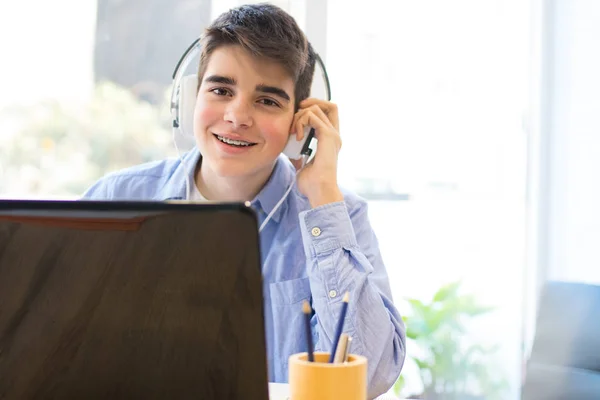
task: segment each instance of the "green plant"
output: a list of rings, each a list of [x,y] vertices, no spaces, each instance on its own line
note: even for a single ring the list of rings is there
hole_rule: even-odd
[[[103,82],[96,85],[88,100],[79,105],[67,104],[54,100],[45,100],[29,105],[17,105],[0,110],[0,127],[5,126],[4,135],[0,137],[0,172],[10,179],[0,179],[0,193],[25,192],[38,195],[79,195],[97,179],[110,172],[134,165],[175,155],[171,132],[167,102],[155,106],[139,99],[130,91],[111,82]]]
[[[409,346],[409,357],[418,367],[423,389],[422,393],[412,395],[412,398],[429,399],[480,399],[484,394],[486,399],[502,398],[507,383],[494,368],[493,356],[498,350],[497,346],[487,348],[477,343],[471,343],[467,335],[465,325],[470,319],[488,313],[494,309],[479,304],[472,294],[459,294],[460,282],[453,282],[442,287],[435,293],[431,301],[425,302],[412,298],[407,299],[410,312],[404,318]],[[395,392],[399,395],[405,385],[403,375],[395,384]]]

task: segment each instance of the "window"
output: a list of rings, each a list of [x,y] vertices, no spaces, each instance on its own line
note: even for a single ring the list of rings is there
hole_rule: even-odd
[[[333,101],[339,104],[343,144],[339,176],[341,183],[369,200],[371,220],[379,239],[395,299],[404,313],[411,314],[405,296],[424,301],[449,282],[462,281],[462,290],[475,294],[476,306],[491,306],[495,311],[467,320],[468,345],[501,346],[489,359],[498,364],[509,389],[504,398],[517,398],[521,380],[524,265],[527,132],[523,126],[529,113],[531,2],[519,0],[398,1],[290,0],[273,2],[292,13],[324,59],[331,80]],[[124,2],[67,0],[0,3],[0,47],[5,50],[0,79],[0,196],[23,198],[76,198],[97,179],[110,171],[177,154],[173,145],[168,104],[172,71],[179,57],[209,21],[227,8],[246,2],[238,0],[131,0]],[[420,390],[418,365],[408,362],[405,369],[407,392]],[[476,386],[495,383],[481,380],[473,369],[468,371]],[[192,143],[184,138],[176,138],[184,151]]]
[[[451,1],[396,1],[374,0],[352,7],[344,0],[328,0],[326,56],[334,100],[339,103],[341,131],[344,143],[340,156],[340,177],[345,184],[369,199],[371,220],[379,239],[395,300],[405,315],[411,315],[411,306],[404,298],[409,297],[425,302],[439,289],[451,282],[460,281],[462,294],[473,294],[477,305],[493,307],[493,311],[465,319],[465,340],[447,341],[438,355],[455,362],[462,356],[466,363],[468,346],[499,347],[498,351],[480,356],[485,369],[504,379],[506,391],[501,394],[488,387],[486,398],[517,398],[521,380],[522,347],[524,252],[527,132],[524,125],[529,112],[530,91],[531,2],[517,0]],[[473,393],[495,380],[478,374],[473,366],[464,365],[462,370],[445,370],[440,359],[435,378],[447,382],[449,390],[468,376]],[[406,394],[421,391],[418,365],[410,360],[405,366]],[[410,347],[413,355],[423,353],[422,343],[433,339],[440,345],[440,334],[453,335],[440,329],[420,336]],[[426,376],[431,373],[424,365],[419,371]],[[449,306],[452,299],[430,308]]]

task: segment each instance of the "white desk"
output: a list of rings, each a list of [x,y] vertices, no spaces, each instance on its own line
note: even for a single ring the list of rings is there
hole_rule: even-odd
[[[289,397],[289,384],[273,383],[269,383],[269,400],[291,400]],[[385,394],[376,398],[376,400],[400,400],[396,397],[388,394]]]
[[[269,400],[289,400],[289,384],[273,383],[269,383]]]

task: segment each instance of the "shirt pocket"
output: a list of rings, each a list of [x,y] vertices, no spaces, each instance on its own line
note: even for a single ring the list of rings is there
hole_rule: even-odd
[[[281,382],[287,382],[288,370],[287,361],[290,355],[300,352],[306,351],[306,340],[303,316],[301,303],[304,299],[310,302],[311,294],[309,277],[296,279],[273,283],[269,284],[269,289],[271,313],[273,319],[272,332],[273,371],[276,381]]]
[[[270,297],[272,304],[283,306],[295,304],[305,300],[309,300],[311,296],[309,277],[305,277],[303,278],[295,279],[272,283],[269,286]]]

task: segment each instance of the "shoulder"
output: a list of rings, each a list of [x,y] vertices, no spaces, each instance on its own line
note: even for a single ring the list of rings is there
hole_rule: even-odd
[[[94,183],[83,195],[83,199],[94,200],[122,200],[135,199],[140,200],[153,199],[162,188],[169,183],[169,181],[181,163],[179,159],[165,159],[163,160],[150,162],[134,166],[110,173],[106,175]]]

